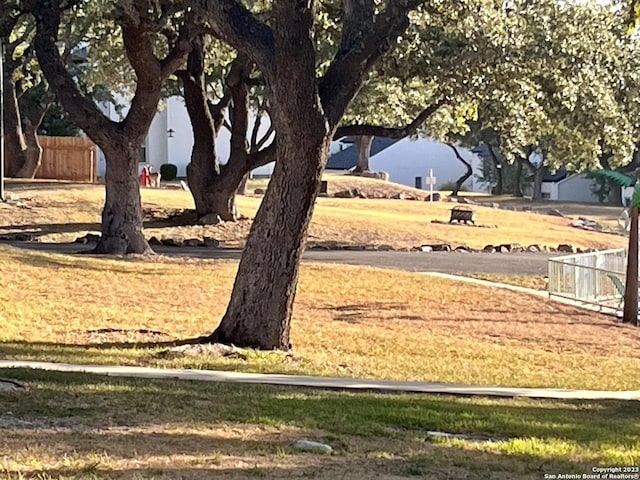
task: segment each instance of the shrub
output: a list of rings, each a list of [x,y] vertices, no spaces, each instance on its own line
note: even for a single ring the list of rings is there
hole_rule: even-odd
[[[174,180],[177,176],[177,167],[175,164],[165,163],[160,166],[160,173],[163,180],[169,181]]]
[[[456,181],[449,181],[444,183],[438,187],[438,190],[447,191],[452,191],[454,190],[456,185]],[[467,187],[463,185],[460,189],[461,192],[468,191]]]

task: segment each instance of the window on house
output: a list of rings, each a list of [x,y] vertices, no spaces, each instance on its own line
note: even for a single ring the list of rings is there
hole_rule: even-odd
[[[139,161],[139,163],[147,163],[147,148],[146,141],[145,143],[141,145]]]

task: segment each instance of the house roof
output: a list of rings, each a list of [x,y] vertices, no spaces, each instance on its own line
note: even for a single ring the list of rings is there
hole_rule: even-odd
[[[546,172],[544,178],[543,177],[543,182],[550,182],[555,183],[563,180],[567,178],[568,174],[567,170],[564,168],[560,168],[553,174],[549,172]]]
[[[353,168],[357,165],[358,150],[357,146],[354,144],[342,150],[331,155],[327,163],[326,168],[332,170],[349,170]],[[399,140],[377,137],[375,137],[372,143],[370,153],[370,157],[372,157],[389,147]],[[352,139],[347,139],[342,142],[345,143],[353,143]]]

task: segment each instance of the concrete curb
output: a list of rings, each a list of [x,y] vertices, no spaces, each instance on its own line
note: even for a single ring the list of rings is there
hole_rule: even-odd
[[[199,381],[279,385],[284,386],[347,390],[352,391],[371,391],[407,393],[440,394],[470,396],[488,396],[492,397],[576,400],[640,400],[640,391],[599,391],[537,388],[518,388],[464,385],[418,382],[409,382],[378,380],[269,374],[258,374],[223,371],[168,369],[128,366],[79,365],[45,362],[0,360],[0,369],[23,368],[62,372],[88,373],[119,377],[151,379],[173,379]]]

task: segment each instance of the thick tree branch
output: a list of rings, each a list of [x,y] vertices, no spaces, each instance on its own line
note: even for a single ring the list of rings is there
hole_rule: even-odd
[[[259,151],[269,139],[275,131],[275,127],[271,123],[267,131],[254,145],[252,149],[252,151]]]
[[[276,161],[276,138],[268,147],[267,147],[257,152],[252,153],[248,155],[247,160],[247,164],[250,171],[254,169],[268,164],[272,162]]]
[[[191,48],[192,42],[197,35],[203,33],[203,29],[201,25],[201,18],[192,12],[188,12],[183,24],[180,28],[178,36],[173,46],[165,58],[160,61],[162,76],[165,79],[180,67]]]
[[[375,2],[372,0],[343,0],[343,10],[344,12],[342,26],[342,35],[340,47],[337,56],[341,56],[354,49],[358,49],[363,47],[363,38],[369,30],[373,27],[375,16]]]
[[[401,139],[411,135],[415,134],[428,118],[434,114],[439,108],[447,103],[446,99],[442,98],[424,109],[412,122],[402,127],[388,127],[372,125],[352,125],[342,126],[337,129],[334,135],[334,140],[347,136],[374,136],[395,139]]]
[[[220,38],[253,60],[267,77],[273,77],[275,73],[275,43],[272,29],[266,24],[261,21],[237,0],[192,0],[185,3],[202,11],[203,17],[207,20],[216,37]]]
[[[36,53],[41,67],[58,99],[81,129],[85,131],[95,141],[100,138],[104,138],[108,131],[116,124],[102,114],[94,102],[83,95],[75,81],[66,69],[56,45],[60,20],[60,2],[56,0],[51,1],[39,0],[33,13],[36,20],[37,30],[35,39]]]
[[[406,29],[409,24],[408,13],[426,0],[396,0],[390,2],[386,9],[376,16],[375,20],[368,32],[363,35],[357,45],[348,50],[339,50],[320,83],[320,97],[331,127],[335,127],[339,122],[347,107],[360,88],[370,72],[378,61],[390,50],[397,39]]]

